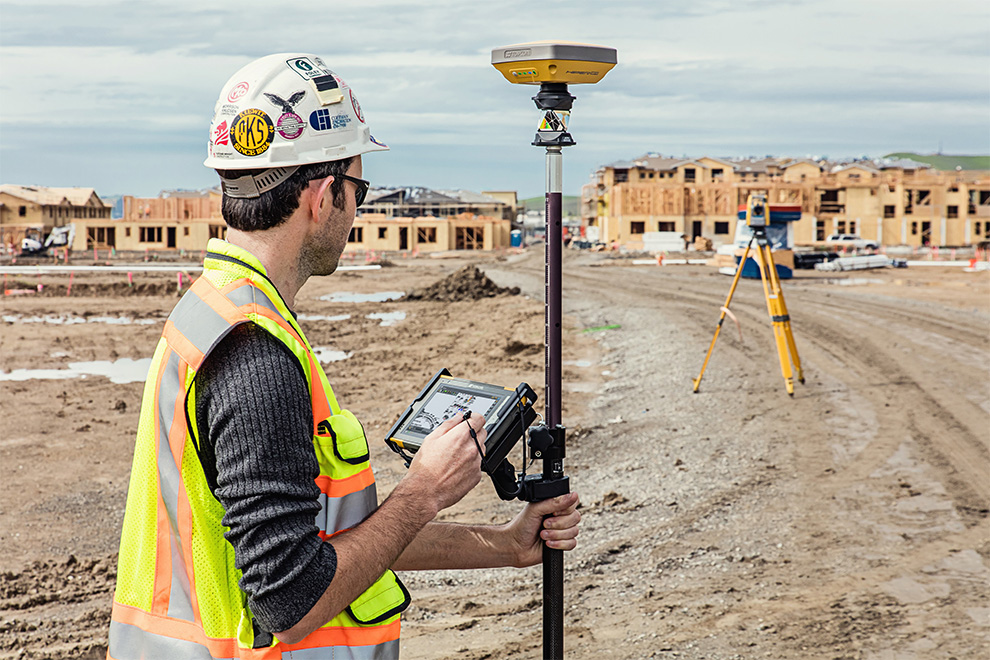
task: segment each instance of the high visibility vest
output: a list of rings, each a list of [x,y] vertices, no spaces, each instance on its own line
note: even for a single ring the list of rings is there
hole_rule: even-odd
[[[283,342],[300,362],[310,390],[314,422],[313,443],[319,466],[320,511],[315,521],[323,539],[361,523],[378,505],[365,432],[353,414],[339,407],[325,375],[308,342],[258,260],[246,251],[214,238],[209,244],[203,273],[170,313],[154,355],[144,392],[121,541],[107,657],[114,660],[238,658],[252,660],[331,658],[351,660],[398,658],[400,612],[409,605],[409,595],[390,569],[339,615],[295,645],[284,644],[255,626],[246,595],[238,585],[242,572],[235,567],[233,546],[222,536],[227,529],[221,522],[225,511],[208,486],[195,444],[202,435],[196,429],[195,375],[209,353],[234,326],[252,321]]]

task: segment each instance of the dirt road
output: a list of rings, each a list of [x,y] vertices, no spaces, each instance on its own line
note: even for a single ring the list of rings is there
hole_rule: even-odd
[[[990,455],[990,275],[936,267],[836,275],[802,271],[783,285],[807,382],[790,399],[785,393],[759,282],[743,280],[732,304],[743,334],[727,321],[697,395],[691,392],[731,280],[703,266],[632,266],[629,260],[565,251],[564,421],[570,428],[565,466],[584,504],[580,547],[566,558],[566,653],[571,658],[976,658],[990,645]],[[65,380],[0,381],[2,430],[0,657],[51,658],[102,657],[117,542],[142,384],[91,376]],[[512,385],[524,380],[542,389],[542,254],[530,252],[476,262],[494,283],[523,291],[475,302],[396,301],[364,303],[320,299],[333,293],[401,292],[433,283],[467,263],[466,259],[401,261],[391,269],[334,276],[306,285],[298,303],[311,342],[347,358],[324,365],[342,401],[365,421],[370,438],[380,437],[426,379],[443,365],[459,375]],[[403,658],[540,658],[541,568],[404,574],[414,600],[403,629]],[[3,301],[3,370],[65,368],[67,362],[149,357],[173,295],[98,297],[22,297]],[[520,505],[500,502],[484,482],[464,502],[444,514],[448,520],[506,521]],[[382,445],[373,457],[382,495],[402,476],[402,464]],[[132,320],[125,326],[104,319],[123,315]]]

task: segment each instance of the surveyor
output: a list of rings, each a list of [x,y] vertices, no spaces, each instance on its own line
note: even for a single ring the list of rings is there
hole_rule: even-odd
[[[479,445],[485,442],[484,420],[477,415],[450,419],[428,436],[403,479],[379,506],[363,426],[338,401],[293,312],[296,294],[309,277],[333,274],[369,185],[362,177],[362,154],[388,149],[372,136],[353,90],[313,54],[278,54],[257,59],[234,74],[224,86],[214,109],[206,165],[219,171],[227,236],[209,241],[203,273],[170,313],[157,347],[145,388],[123,527],[109,638],[109,658],[271,658],[291,657],[397,658],[400,617],[411,599],[394,570],[527,566],[541,561],[542,545],[566,551],[575,548],[579,519],[576,493],[528,505],[504,526],[435,523],[436,513],[460,500],[481,479]]]

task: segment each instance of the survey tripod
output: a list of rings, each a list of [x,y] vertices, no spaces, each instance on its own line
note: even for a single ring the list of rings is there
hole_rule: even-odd
[[[766,230],[771,214],[764,195],[749,195],[746,208],[746,221],[753,232],[738,265],[726,300],[722,308],[715,332],[698,377],[693,380],[693,392],[698,393],[703,374],[710,358],[744,268],[752,246],[756,242],[756,255],[768,310],[772,325],[782,373],[788,395],[793,396],[794,392],[792,362],[799,382],[804,383],[803,371],[791,328],[790,319]]]
[[[574,98],[568,91],[568,84],[597,83],[617,62],[615,49],[595,45],[564,42],[535,42],[492,49],[492,63],[510,83],[540,85],[540,90],[532,100],[544,114],[532,145],[546,148],[545,323],[546,365],[545,372],[545,428],[536,427],[530,431],[530,457],[543,460],[543,473],[526,478],[535,486],[531,500],[542,500],[569,492],[568,478],[563,474],[563,459],[565,455],[565,429],[561,423],[561,291],[563,238],[562,221],[562,148],[576,144],[566,128]],[[563,659],[563,551],[543,546],[543,652],[546,659]]]

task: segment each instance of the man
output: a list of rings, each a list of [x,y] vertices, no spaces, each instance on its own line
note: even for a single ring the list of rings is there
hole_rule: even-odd
[[[122,536],[107,656],[116,660],[147,658],[383,658],[398,657],[399,616],[411,599],[392,570],[525,566],[540,562],[543,542],[555,549],[574,549],[580,517],[575,493],[525,507],[511,522],[496,527],[433,523],[437,512],[457,502],[479,482],[481,458],[472,431],[484,445],[484,420],[478,416],[448,420],[431,434],[390,496],[378,507],[366,436],[353,414],[341,408],[292,311],[296,293],[310,276],[333,274],[369,184],[362,179],[362,154],[388,149],[372,137],[353,91],[314,55],[284,54],[261,58],[238,71],[224,86],[214,111],[206,165],[219,171],[228,239],[210,241],[203,274],[178,303],[164,326],[145,388]]]

